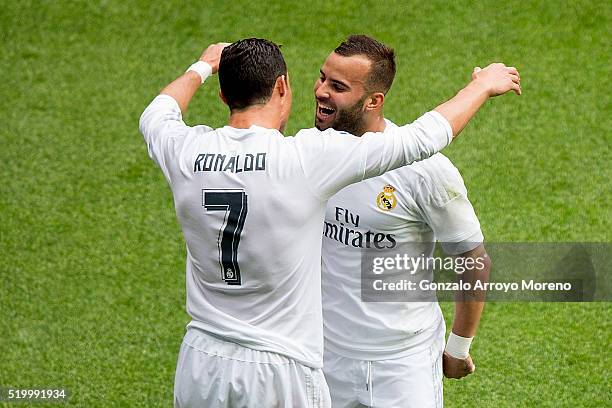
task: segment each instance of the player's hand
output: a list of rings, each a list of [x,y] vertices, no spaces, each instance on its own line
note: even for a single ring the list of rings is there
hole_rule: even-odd
[[[460,359],[450,356],[447,352],[443,352],[443,370],[444,376],[448,378],[459,379],[471,374],[476,370],[470,355],[465,359]]]
[[[203,61],[209,64],[212,68],[212,73],[214,74],[218,72],[221,54],[224,48],[232,43],[217,43],[211,45],[204,51],[199,60]]]
[[[485,87],[490,97],[501,95],[510,91],[514,91],[517,95],[521,95],[520,79],[520,75],[515,67],[508,67],[501,63],[493,63],[483,69],[476,67],[472,75],[472,81],[480,84]]]

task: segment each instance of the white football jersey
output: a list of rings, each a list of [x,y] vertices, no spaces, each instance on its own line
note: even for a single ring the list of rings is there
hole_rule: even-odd
[[[192,319],[190,325],[227,340],[253,349],[283,354],[311,367],[321,368],[323,345],[320,272],[323,223],[326,200],[347,185],[433,154],[451,142],[452,133],[448,122],[436,112],[429,112],[401,131],[367,135],[361,138],[331,130],[323,132],[312,129],[301,131],[294,137],[284,137],[279,131],[255,126],[245,130],[227,126],[215,130],[206,126],[189,127],[183,122],[179,106],[171,96],[162,95],[155,98],[141,116],[140,129],[148,146],[149,155],[160,167],[172,190],[176,212],[187,246],[186,272],[187,310]]]
[[[403,243],[427,243],[424,254],[427,258],[433,255],[436,240],[443,242],[443,248],[447,253],[456,254],[472,249],[483,241],[480,225],[470,201],[461,175],[448,158],[440,153],[430,158],[346,187],[328,201],[323,235],[322,262],[322,284],[325,346],[336,353],[350,358],[372,360],[400,357],[418,351],[420,346],[426,346],[436,334],[436,328],[443,317],[437,302],[362,302],[361,297],[361,256],[363,249],[375,241],[379,246],[390,248]],[[399,128],[388,120],[385,132],[397,132]]]

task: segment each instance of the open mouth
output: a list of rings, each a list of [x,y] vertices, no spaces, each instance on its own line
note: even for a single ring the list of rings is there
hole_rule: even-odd
[[[336,110],[328,106],[323,105],[318,103],[317,108],[318,116],[322,119],[326,118],[332,115],[336,112]]]

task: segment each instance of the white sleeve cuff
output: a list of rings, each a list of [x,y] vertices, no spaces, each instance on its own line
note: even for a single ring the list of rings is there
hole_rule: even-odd
[[[175,108],[179,110],[180,112],[180,108],[178,102],[171,96],[167,94],[159,94],[159,95],[155,97],[153,101],[157,103],[163,103],[168,104],[167,106],[174,109]]]
[[[447,145],[451,143],[453,138],[453,133],[452,128],[450,124],[446,118],[441,114],[438,112],[434,110],[433,110],[429,112],[429,113],[436,117],[437,120],[446,128],[447,144]]]
[[[480,229],[479,229],[472,234],[460,240],[456,239],[452,240],[440,240],[441,245],[443,250],[446,254],[453,255],[458,255],[472,250],[484,242],[484,237]]]

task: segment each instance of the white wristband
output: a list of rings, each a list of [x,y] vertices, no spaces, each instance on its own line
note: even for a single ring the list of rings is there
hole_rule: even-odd
[[[446,352],[452,357],[460,359],[464,359],[468,357],[470,348],[473,338],[469,338],[463,337],[456,335],[451,331],[448,338],[446,348]]]
[[[212,67],[207,63],[203,61],[198,61],[194,63],[186,70],[186,72],[191,71],[193,71],[199,74],[201,78],[201,83],[205,83],[204,82],[212,73]]]

